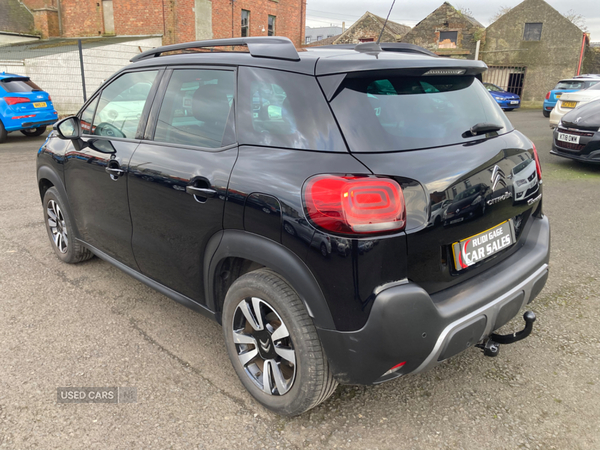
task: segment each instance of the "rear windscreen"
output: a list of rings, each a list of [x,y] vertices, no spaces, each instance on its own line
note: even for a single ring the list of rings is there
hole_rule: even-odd
[[[419,77],[386,75],[374,72],[371,76],[362,74],[348,75],[333,99],[331,105],[352,152],[380,152],[435,147],[468,142],[483,136],[470,136],[468,132],[475,124],[488,123],[497,125],[500,129],[487,136],[502,134],[512,130],[512,126],[495,101],[480,81],[470,76],[445,76]]]
[[[583,81],[560,81],[555,88],[555,90],[560,90],[579,89],[583,89],[585,84]]]
[[[0,85],[5,91],[10,92],[23,92],[42,91],[36,84],[29,80],[25,79],[20,80],[12,80],[8,81],[0,80]]]

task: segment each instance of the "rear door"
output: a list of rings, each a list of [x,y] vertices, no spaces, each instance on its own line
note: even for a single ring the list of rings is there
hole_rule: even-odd
[[[156,281],[198,301],[203,302],[203,273],[204,251],[208,240],[222,228],[223,212],[229,176],[238,154],[234,130],[235,69],[214,67],[184,68],[169,69],[161,84],[160,94],[154,105],[145,139],[133,155],[128,176],[130,209],[133,226],[132,248],[141,272]]]
[[[407,208],[407,236],[409,279],[417,282],[431,293],[444,289],[490,267],[517,250],[519,241],[541,197],[541,185],[531,142],[514,129],[504,114],[479,81],[474,76],[403,76],[393,71],[348,74],[330,103],[353,154],[376,174],[394,177],[403,186]]]

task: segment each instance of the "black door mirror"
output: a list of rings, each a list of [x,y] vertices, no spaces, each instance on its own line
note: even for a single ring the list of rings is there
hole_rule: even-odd
[[[53,128],[58,134],[61,139],[71,139],[69,140],[79,139],[81,136],[80,120],[76,116],[72,116],[64,119],[54,124]]]
[[[109,154],[113,154],[117,152],[113,145],[109,140],[99,139],[92,139],[87,142],[87,146],[94,150],[99,152]]]

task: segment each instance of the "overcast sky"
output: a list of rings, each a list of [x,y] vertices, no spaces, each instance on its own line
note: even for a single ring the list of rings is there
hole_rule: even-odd
[[[330,26],[330,24],[341,26],[342,21],[346,22],[347,27],[360,18],[367,10],[379,16],[386,17],[393,0],[307,0],[307,25],[313,27]],[[600,0],[546,0],[550,5],[561,13],[566,13],[571,9],[585,18],[585,23],[591,35],[591,42],[600,41]],[[417,1],[397,0],[390,16],[390,20],[413,27],[442,4],[444,0],[421,0]],[[514,7],[522,0],[456,0],[449,2],[456,8],[465,8],[471,10],[473,16],[485,26],[489,25],[491,17],[503,6]]]

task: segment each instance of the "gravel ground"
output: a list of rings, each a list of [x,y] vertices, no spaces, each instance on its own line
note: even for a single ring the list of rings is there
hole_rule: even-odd
[[[46,235],[35,177],[35,154],[43,139],[12,134],[0,148],[0,291],[0,448],[173,449],[349,448],[360,449],[600,449],[600,396],[599,279],[600,255],[598,241],[600,169],[550,156],[551,132],[540,111],[518,111],[507,114],[516,127],[536,142],[544,172],[544,208],[552,223],[551,275],[545,289],[531,307],[539,317],[531,337],[521,342],[501,348],[498,358],[485,358],[479,350],[471,349],[429,372],[373,387],[339,387],[334,396],[321,406],[297,418],[284,419],[261,408],[247,395],[230,367],[218,325],[155,292],[97,258],[76,266],[63,265],[53,254]],[[57,404],[56,388],[62,386],[119,386],[137,388],[136,404]],[[522,328],[520,317],[506,326],[507,331]]]

